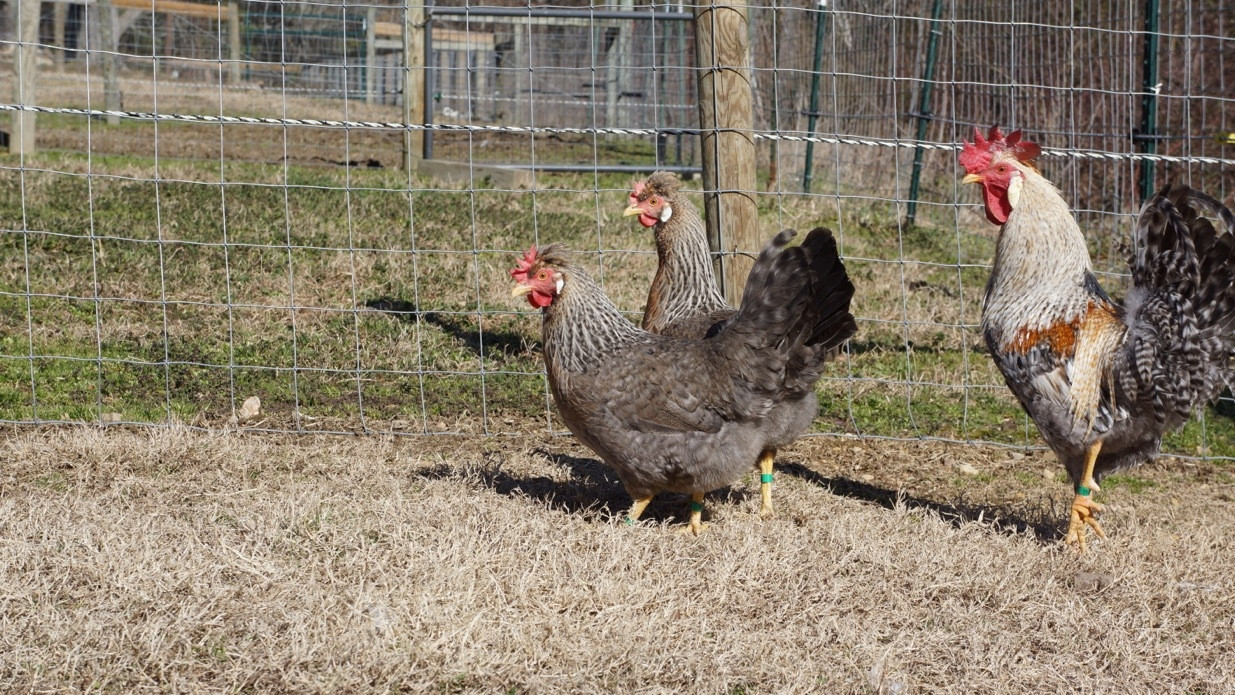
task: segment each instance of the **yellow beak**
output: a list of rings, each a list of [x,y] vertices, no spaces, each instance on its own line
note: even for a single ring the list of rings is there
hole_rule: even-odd
[[[983,177],[981,175],[975,174],[970,173],[963,177],[961,181],[962,184],[971,184],[980,183],[983,181]]]
[[[512,288],[511,296],[520,296],[525,295],[533,291],[532,287],[526,285],[518,284]]]
[[[643,211],[637,207],[633,206],[628,206],[623,213],[623,217],[626,217],[643,214]]]

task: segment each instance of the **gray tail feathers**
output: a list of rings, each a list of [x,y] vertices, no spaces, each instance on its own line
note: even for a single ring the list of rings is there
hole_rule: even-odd
[[[1125,306],[1129,327],[1129,377],[1136,377],[1124,386],[1125,391],[1152,395],[1159,422],[1173,426],[1183,422],[1195,407],[1214,398],[1233,380],[1229,360],[1235,340],[1235,215],[1213,197],[1184,186],[1170,186],[1148,201],[1141,210],[1135,233],[1136,248],[1129,260],[1134,284]],[[1203,212],[1220,222],[1218,229]]]
[[[739,341],[747,347],[759,350],[773,348],[785,362],[785,387],[793,391],[808,389],[818,377],[823,363],[846,340],[856,333],[856,323],[850,311],[854,288],[839,256],[836,242],[830,230],[820,227],[811,231],[800,246],[786,248],[787,243],[796,233],[791,230],[782,231],[765,246],[749,275],[739,309],[725,327],[726,339]]]
[[[1198,330],[1229,334],[1235,327],[1235,214],[1211,196],[1186,186],[1173,186],[1163,190],[1143,206],[1136,228],[1136,250],[1130,262],[1135,287],[1147,290],[1166,290],[1186,300],[1194,312]],[[1216,218],[1224,229],[1216,229],[1210,219],[1202,215],[1202,210]]]

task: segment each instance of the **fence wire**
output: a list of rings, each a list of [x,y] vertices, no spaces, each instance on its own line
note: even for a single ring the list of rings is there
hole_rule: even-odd
[[[291,432],[492,433],[563,429],[555,419],[537,349],[539,318],[509,298],[508,267],[527,244],[563,241],[576,248],[620,308],[637,320],[656,261],[651,234],[620,217],[633,177],[667,167],[690,179],[701,164],[692,5],[642,3],[472,6],[329,2],[43,3],[33,52],[17,33],[20,0],[7,0],[0,15],[0,72],[34,60],[38,85],[17,90],[0,112],[36,114],[38,150],[0,157],[0,422],[178,423]],[[976,126],[1020,127],[1045,148],[1044,173],[1061,188],[1085,229],[1103,282],[1118,296],[1128,281],[1117,243],[1126,240],[1145,182],[1186,181],[1231,205],[1235,153],[1235,38],[1218,0],[1190,0],[1161,8],[1153,32],[1143,3],[966,3],[955,0],[832,1],[826,4],[762,3],[747,6],[759,189],[753,191],[766,232],[826,224],[836,229],[857,294],[858,336],[821,383],[820,434],[1040,445],[983,349],[976,324],[995,239],[973,193],[959,188],[955,144]],[[1229,397],[1168,443],[1174,454],[1231,457]],[[406,94],[405,18],[426,11],[423,93]],[[115,60],[115,94],[108,94],[108,61]],[[241,407],[253,395],[263,403],[258,414]],[[418,167],[402,167],[412,134],[412,153]],[[424,123],[406,115],[423,104]]]

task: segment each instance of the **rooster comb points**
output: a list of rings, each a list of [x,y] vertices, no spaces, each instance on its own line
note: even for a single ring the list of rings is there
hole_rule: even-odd
[[[529,271],[538,256],[536,246],[532,245],[516,263],[516,267],[510,271],[511,277],[517,281],[522,282],[526,280]]]
[[[1017,160],[1026,164],[1030,163],[1040,155],[1042,149],[1036,144],[1022,139],[1022,133],[1019,129],[1005,136],[995,124],[985,138],[975,125],[974,132],[974,143],[965,142],[959,158],[962,166],[970,173],[980,173],[988,166],[992,157],[1004,151],[1010,151]]]

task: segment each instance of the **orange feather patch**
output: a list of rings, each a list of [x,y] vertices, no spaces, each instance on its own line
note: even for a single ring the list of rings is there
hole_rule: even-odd
[[[1076,336],[1081,324],[1079,318],[1069,322],[1060,321],[1043,329],[1020,328],[1006,347],[1008,352],[1024,355],[1038,346],[1045,346],[1053,352],[1064,357],[1071,357],[1075,350]]]
[[[1023,327],[1016,332],[1005,348],[1009,352],[1024,355],[1036,347],[1044,346],[1057,355],[1067,358],[1074,357],[1078,336],[1083,327],[1092,321],[1098,324],[1093,328],[1107,328],[1106,324],[1116,321],[1113,307],[1105,303],[1091,301],[1088,305],[1085,313],[1069,321],[1059,321],[1043,329],[1032,329]]]

